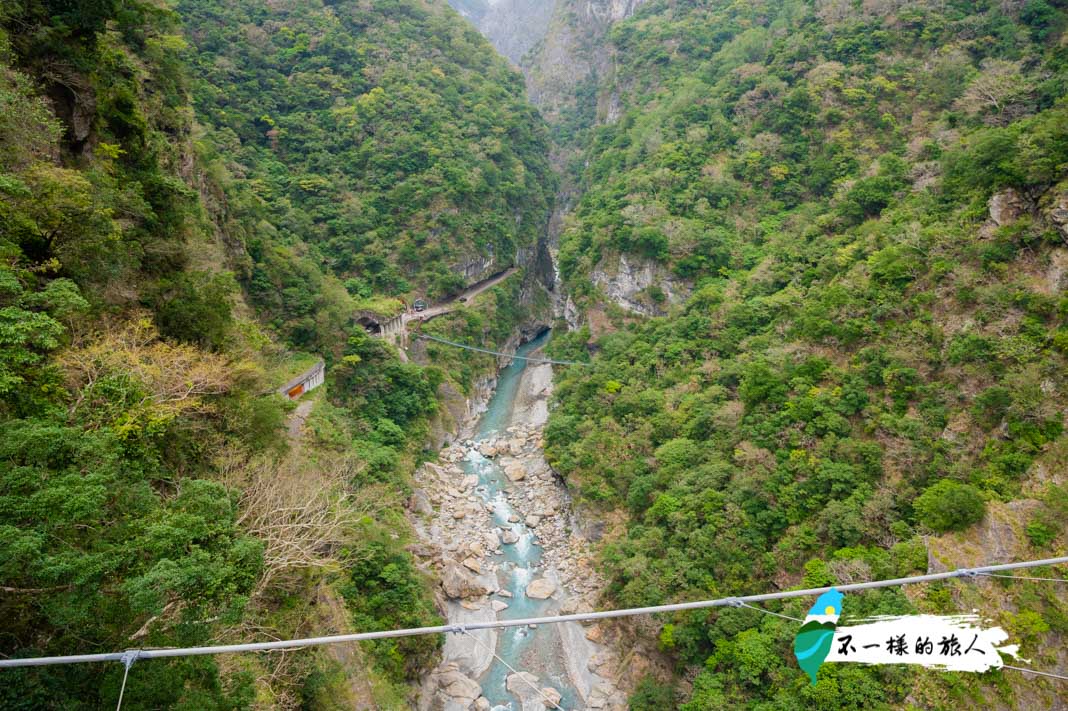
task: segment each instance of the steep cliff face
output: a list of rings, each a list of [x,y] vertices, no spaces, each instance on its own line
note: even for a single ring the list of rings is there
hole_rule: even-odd
[[[499,52],[521,68],[528,79],[531,98],[536,105],[554,114],[558,108],[574,105],[577,87],[593,74],[604,75],[610,65],[610,54],[605,35],[614,23],[629,17],[648,0],[448,0],[449,4],[481,32]]]
[[[448,0],[449,4],[481,32],[503,56],[507,57],[513,64],[519,65],[524,56],[544,39],[559,0]]]
[[[498,51],[520,67],[526,79],[529,98],[540,110],[548,122],[554,138],[550,160],[561,178],[555,209],[544,239],[531,248],[520,249],[517,262],[524,266],[531,265],[540,282],[553,291],[556,281],[555,260],[560,237],[568,224],[568,215],[583,193],[579,182],[591,128],[616,121],[621,116],[620,83],[615,76],[614,49],[607,36],[614,24],[632,16],[647,0],[449,0],[450,4],[493,43]],[[667,306],[678,301],[678,295],[688,293],[689,287],[672,279],[670,272],[638,258],[620,260],[618,253],[603,256],[591,277],[607,300],[634,314],[663,315]],[[558,293],[557,311],[563,313],[569,310]]]
[[[591,281],[598,286],[606,299],[633,313],[649,316],[665,316],[670,305],[682,304],[691,292],[689,285],[676,281],[664,266],[654,261],[632,255],[620,254],[605,257],[591,273]]]
[[[631,16],[647,0],[558,0],[550,23],[541,42],[522,60],[521,67],[526,77],[530,98],[552,124],[588,124],[608,116],[610,103],[604,103],[600,111],[590,111],[591,106],[597,107],[597,79],[612,76],[612,51],[605,38],[613,24]]]
[[[527,82],[528,95],[549,123],[554,138],[552,162],[561,177],[554,213],[550,222],[548,244],[554,260],[558,257],[560,238],[570,224],[569,215],[584,193],[581,176],[586,167],[592,129],[616,122],[621,114],[620,87],[627,82],[617,74],[616,50],[608,38],[613,25],[633,16],[647,0],[558,0],[552,19],[543,39],[523,59],[521,66]],[[664,315],[671,304],[683,301],[691,286],[674,278],[669,271],[648,260],[611,251],[602,256],[590,275],[605,302],[617,305],[628,312],[648,316]],[[557,308],[573,327],[588,320],[571,298]]]
[[[523,58],[529,51],[541,42],[549,28],[558,0],[498,0],[489,3],[484,14],[474,23],[500,53],[519,66]]]

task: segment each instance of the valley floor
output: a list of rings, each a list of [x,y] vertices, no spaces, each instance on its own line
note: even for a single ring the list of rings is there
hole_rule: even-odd
[[[422,542],[415,552],[442,580],[440,604],[452,624],[590,610],[603,582],[592,565],[590,543],[577,532],[566,490],[544,459],[542,434],[552,390],[552,366],[532,365],[502,372],[495,399],[481,418],[466,425],[461,440],[441,451],[440,462],[425,464],[416,474],[418,489],[413,498],[414,524]],[[564,708],[624,709],[625,697],[616,686],[617,654],[602,644],[604,633],[599,627],[571,623],[537,629],[513,628],[449,635],[441,664],[425,679],[420,709],[489,709],[514,700],[513,708],[534,711],[546,708],[546,699],[562,698]],[[492,648],[519,670],[533,674],[546,696],[539,695],[533,686],[493,662]]]

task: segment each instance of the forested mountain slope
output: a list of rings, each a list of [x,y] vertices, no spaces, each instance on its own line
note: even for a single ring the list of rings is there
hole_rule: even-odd
[[[615,74],[595,88],[598,98],[618,97],[618,118],[602,110],[585,160],[573,164],[584,195],[563,229],[559,266],[583,329],[556,344],[559,354],[581,355],[588,339],[597,353],[592,368],[565,371],[548,432],[549,455],[586,507],[618,523],[604,539],[603,561],[612,581],[604,603],[638,605],[882,577],[1003,558],[1042,557],[1065,550],[1068,287],[1068,54],[1064,5],[1037,0],[1017,3],[651,2],[611,29]],[[652,636],[679,664],[677,680],[643,686],[633,708],[859,708],[1001,703],[1017,708],[1050,707],[1064,691],[1018,675],[977,678],[835,665],[816,689],[787,663],[796,625],[745,611],[685,614],[631,632]],[[852,614],[983,608],[1049,667],[1063,672],[1067,609],[1056,586],[987,586],[974,594],[950,584],[849,597]],[[785,611],[804,616],[801,602]]]
[[[428,366],[401,362],[395,348],[365,335],[356,314],[397,312],[397,295],[438,297],[497,269],[534,262],[554,187],[546,168],[545,129],[523,101],[521,79],[442,3],[402,0],[308,5],[187,2],[178,6],[132,0],[73,3],[47,0],[0,5],[0,527],[0,651],[10,656],[93,652],[432,624],[437,619],[427,579],[404,549],[411,534],[403,514],[412,471],[432,428],[449,426],[442,398],[458,398],[496,365],[489,356],[449,353]],[[141,708],[314,708],[369,703],[381,708],[409,708],[412,681],[435,659],[438,639],[411,639],[334,652],[141,662],[131,671],[125,703]],[[4,708],[97,708],[115,705],[122,667],[85,665],[7,672],[0,683]],[[438,331],[500,346],[548,304],[535,285],[516,276],[430,327]],[[322,356],[328,379],[296,417],[274,389]]]
[[[298,341],[310,339],[301,323],[313,298],[300,283],[300,265],[308,261],[336,276],[356,299],[395,296],[440,298],[515,264],[535,265],[554,190],[554,181],[547,164],[547,133],[524,98],[522,79],[488,48],[484,40],[440,2],[343,2],[219,3],[212,0],[183,0],[178,6],[192,43],[193,89],[199,120],[209,127],[204,144],[240,183],[232,210],[252,261],[243,276],[252,300]]]

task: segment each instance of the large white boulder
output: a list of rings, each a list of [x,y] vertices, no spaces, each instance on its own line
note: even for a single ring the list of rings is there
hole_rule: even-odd
[[[548,599],[556,590],[556,585],[553,581],[546,578],[541,578],[531,582],[526,589],[526,593],[527,597],[535,599]]]
[[[483,596],[494,592],[495,588],[454,561],[447,561],[441,575],[442,586],[447,596],[453,599],[460,599]]]

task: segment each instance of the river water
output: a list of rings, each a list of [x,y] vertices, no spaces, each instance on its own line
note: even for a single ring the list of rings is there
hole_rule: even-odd
[[[508,522],[517,515],[503,492],[515,486],[493,461],[472,449],[462,465],[466,474],[476,474],[480,480],[475,493],[493,507],[493,522],[502,528],[510,528],[520,537],[516,544],[502,546],[503,554],[492,557],[498,564],[499,585],[512,593],[508,608],[498,613],[498,619],[527,618],[550,614],[559,607],[559,601],[528,598],[525,593],[526,586],[541,574],[541,550],[535,533],[522,522]],[[535,629],[523,627],[501,629],[496,654],[517,670],[532,673],[538,677],[540,687],[552,686],[562,694],[561,706],[567,710],[581,708],[581,702],[567,675],[559,625],[542,625]],[[473,440],[477,442],[508,436],[507,429],[512,423],[516,398],[527,362],[516,359],[499,373],[497,387],[480,419]],[[496,711],[519,711],[521,705],[518,699],[507,691],[506,681],[511,671],[497,659],[479,680],[484,694]],[[525,356],[545,345],[549,337],[547,332],[517,349],[517,355]]]

